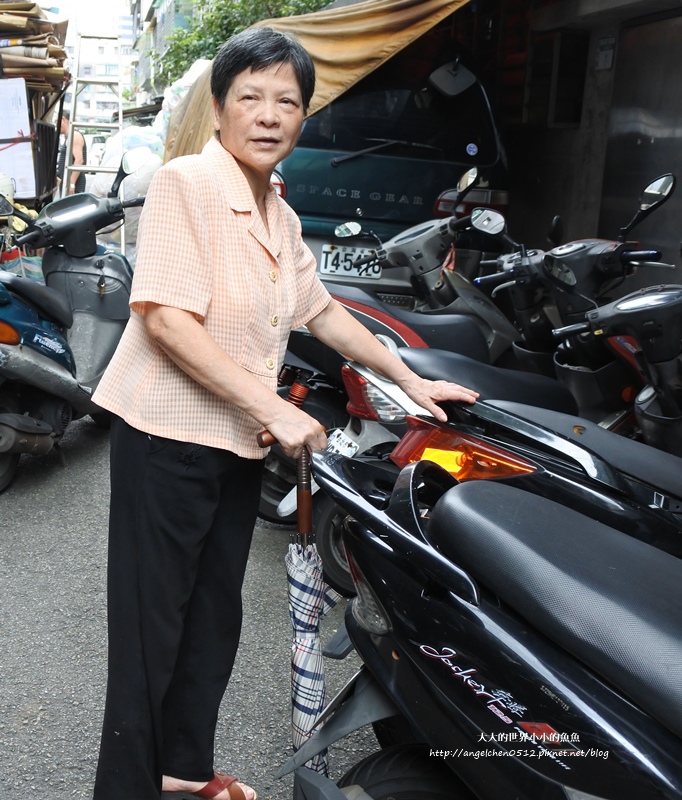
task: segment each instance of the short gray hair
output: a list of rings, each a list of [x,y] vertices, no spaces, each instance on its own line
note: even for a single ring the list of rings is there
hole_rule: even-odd
[[[295,37],[266,27],[257,27],[248,29],[231,37],[220,49],[213,60],[211,75],[211,92],[220,109],[224,107],[225,98],[234,78],[243,71],[249,69],[256,71],[265,69],[274,64],[283,63],[291,65],[296,76],[302,98],[304,113],[307,111],[315,87],[315,71],[313,61],[309,54]]]

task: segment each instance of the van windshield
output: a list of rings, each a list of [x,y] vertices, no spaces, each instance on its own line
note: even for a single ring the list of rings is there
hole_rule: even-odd
[[[398,84],[393,70],[386,70],[387,65],[377,70],[305,122],[298,146],[337,151],[353,152],[371,147],[379,142],[391,141],[391,146],[377,151],[377,155],[448,161],[462,164],[483,166],[495,163],[498,157],[497,139],[488,104],[480,85],[475,84],[455,97],[446,97],[425,81],[411,86],[402,81]]]

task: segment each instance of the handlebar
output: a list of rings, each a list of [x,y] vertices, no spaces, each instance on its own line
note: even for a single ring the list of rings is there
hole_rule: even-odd
[[[41,232],[37,230],[33,230],[19,236],[14,237],[14,241],[17,246],[22,246],[30,243],[41,238]]]
[[[147,197],[143,196],[142,197],[138,197],[130,200],[122,201],[121,206],[124,208],[129,208],[143,206]]]
[[[362,266],[376,260],[377,256],[376,250],[374,253],[364,257],[359,258],[353,262],[353,266],[356,267]]]
[[[47,206],[36,219],[32,219],[28,230],[13,241],[19,246],[34,243],[40,248],[57,244],[64,246],[69,253],[78,257],[94,253],[96,249],[96,232],[124,218],[124,209],[142,206],[146,197],[137,197],[123,202],[117,198],[100,198],[88,193],[81,193],[57,200]]]
[[[463,217],[452,216],[448,221],[448,225],[451,232],[454,233],[454,232],[467,227],[471,225],[471,217],[472,216],[468,215]]]
[[[581,333],[587,332],[592,328],[588,322],[582,322],[558,328],[552,330],[552,335],[557,338],[564,338]]]
[[[513,273],[509,270],[496,273],[490,275],[480,276],[474,279],[473,283],[479,287],[490,286],[495,286],[509,281]]]
[[[628,251],[626,250],[621,253],[621,260],[623,263],[630,262],[659,262],[662,256],[662,252],[658,250],[634,250]]]
[[[661,262],[662,254],[661,250],[643,250],[641,251],[623,251],[621,254],[621,261],[624,263],[631,263],[635,262],[639,267],[650,267],[675,269],[677,265]]]

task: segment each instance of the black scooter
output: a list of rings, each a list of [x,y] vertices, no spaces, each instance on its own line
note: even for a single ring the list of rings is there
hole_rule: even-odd
[[[652,263],[662,267],[660,251],[643,249],[627,238],[631,231],[669,198],[676,187],[674,176],[666,173],[650,183],[642,192],[635,215],[620,231],[618,240],[582,240],[559,246],[546,253],[524,249],[508,237],[502,215],[488,209],[474,209],[467,221],[453,219],[411,229],[387,243],[375,254],[382,264],[394,267],[407,262],[421,278],[420,285],[428,288],[432,304],[462,304],[461,284],[475,288],[455,272],[440,270],[441,259],[454,233],[450,228],[466,222],[478,231],[507,241],[516,251],[497,260],[498,272],[480,281],[481,285],[506,286],[511,297],[510,311],[518,328],[508,340],[515,355],[514,364],[523,370],[497,371],[489,366],[491,340],[484,337],[478,321],[466,314],[415,314],[425,320],[448,321],[451,338],[445,350],[418,347],[410,348],[410,367],[426,378],[447,378],[471,386],[488,397],[534,404],[574,414],[630,435],[635,424],[632,400],[650,379],[642,368],[641,346],[624,327],[604,335],[594,335],[599,327],[585,333],[585,312],[607,302],[608,293],[638,268]],[[309,391],[303,408],[330,430],[348,426],[347,395],[342,376],[343,358],[303,331],[292,332],[280,391],[284,397],[302,368]],[[296,517],[290,513],[282,518],[280,502],[295,487],[295,466],[275,447],[267,459],[259,514],[267,520],[292,523]],[[390,325],[397,330],[402,322],[397,310],[385,325],[387,306],[366,292],[361,319],[376,333],[401,345],[400,337],[391,334]],[[387,433],[383,438],[373,435],[361,450],[385,453],[404,431],[381,420]],[[337,515],[330,502],[318,512],[320,524],[330,530]],[[492,302],[480,303],[472,293],[471,304],[485,315]],[[553,330],[561,323],[564,327],[560,346]],[[343,569],[334,584],[345,590]],[[659,413],[657,404],[646,412],[651,419]],[[345,561],[330,552],[326,563]],[[461,355],[482,363],[480,368],[461,359]],[[638,310],[640,319],[647,308],[644,300]],[[528,372],[548,376],[539,382]]]
[[[475,208],[470,216],[462,219],[439,220],[408,231],[387,243],[377,257],[398,263],[406,258],[416,272],[422,272],[427,285],[440,283],[447,313],[424,314],[393,309],[388,313],[382,309],[382,301],[354,287],[330,287],[333,297],[390,346],[408,345],[421,352],[428,362],[432,347],[443,346],[451,353],[456,353],[486,366],[506,352],[511,352],[511,344],[519,335],[511,323],[480,290],[454,273],[448,279],[438,280],[441,261],[458,228],[470,226],[476,231],[495,236],[504,233],[504,217],[486,208]],[[291,332],[283,371],[280,375],[278,393],[287,398],[293,385],[303,385],[302,395],[298,397],[305,411],[322,423],[327,430],[344,429],[350,418],[346,405],[348,399],[342,376],[342,369],[345,359],[312,336],[305,328]],[[259,514],[264,519],[277,522],[294,523],[295,513],[282,513],[280,503],[294,487],[296,473],[294,463],[276,445],[266,459]],[[529,403],[536,398],[548,407],[571,411],[576,406],[568,391],[543,376],[504,369],[496,378],[506,386],[503,397]],[[363,450],[395,442],[405,429],[397,425],[396,432],[389,431],[362,443]],[[489,368],[485,375],[497,374]]]
[[[472,480],[461,484],[432,462],[412,463],[392,478],[379,466],[330,454],[314,454],[312,467],[318,482],[349,515],[343,538],[357,591],[346,612],[347,641],[338,636],[330,654],[342,657],[353,645],[364,665],[358,674],[325,710],[312,737],[279,771],[280,776],[296,770],[295,800],[382,800],[402,796],[418,800],[526,798],[553,800],[682,799],[682,560],[542,496],[524,491],[509,481]],[[373,724],[385,747],[356,766],[336,784],[301,766],[314,754],[367,724]]]

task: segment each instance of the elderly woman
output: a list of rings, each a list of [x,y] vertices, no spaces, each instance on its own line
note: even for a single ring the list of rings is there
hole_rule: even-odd
[[[476,394],[456,385],[419,379],[332,299],[316,276],[314,259],[302,240],[299,219],[271,187],[271,171],[295,146],[314,87],[314,65],[305,50],[290,37],[266,28],[254,28],[230,39],[213,60],[211,85],[216,133],[199,154],[175,159],[157,171],[141,219],[129,325],[94,400],[115,415],[111,433],[111,490],[108,580],[109,626],[108,688],[94,800],[154,800],[162,792],[173,800],[189,795],[227,800],[253,800],[255,791],[214,769],[214,738],[219,706],[229,679],[239,640],[242,612],[241,591],[258,504],[263,453],[256,444],[256,433],[266,427],[290,456],[327,446],[325,432],[317,421],[276,395],[276,380],[291,328],[305,323],[323,342],[398,382],[415,401],[442,419],[437,402],[446,399],[474,402]]]

